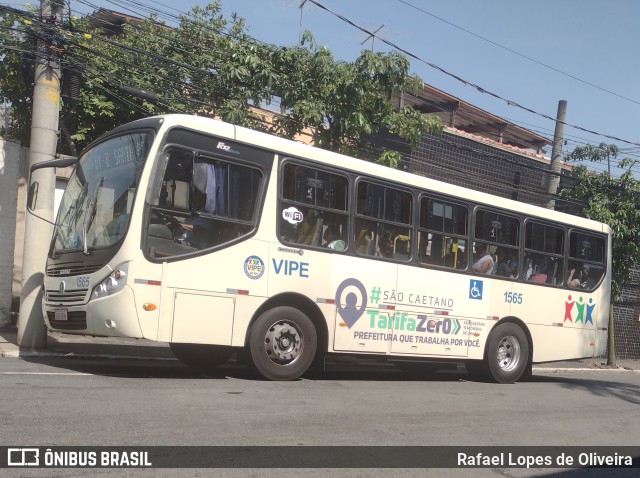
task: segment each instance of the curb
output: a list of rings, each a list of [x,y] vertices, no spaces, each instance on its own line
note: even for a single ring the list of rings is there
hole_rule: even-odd
[[[41,357],[73,358],[84,359],[112,359],[135,360],[148,360],[171,361],[177,361],[177,358],[165,357],[148,357],[136,355],[137,356],[102,354],[89,354],[69,353],[50,351],[33,351],[29,350],[23,351],[15,350],[17,351],[6,351],[0,353],[0,357],[7,358]]]
[[[640,371],[627,368],[623,367],[611,368],[593,368],[589,367],[585,368],[560,368],[538,367],[533,367],[533,372],[544,373],[571,372],[599,372],[622,373],[640,373]]]

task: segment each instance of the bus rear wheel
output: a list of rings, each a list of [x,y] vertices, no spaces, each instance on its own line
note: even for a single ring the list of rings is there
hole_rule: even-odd
[[[317,335],[314,324],[309,317],[298,309],[286,306],[280,306],[269,310],[260,315],[251,327],[249,334],[248,346],[250,358],[255,369],[265,378],[271,380],[293,380],[298,378],[308,370],[314,359],[317,348]]]
[[[234,353],[234,349],[228,346],[201,344],[179,343],[170,343],[170,348],[173,354],[183,363],[194,368],[204,371],[210,370],[222,365],[228,361]]]
[[[515,324],[511,323],[498,324],[491,333],[487,347],[486,356],[486,369],[490,378],[494,381],[500,383],[512,383],[518,380],[525,372],[527,368],[529,355],[529,342],[522,328]]]

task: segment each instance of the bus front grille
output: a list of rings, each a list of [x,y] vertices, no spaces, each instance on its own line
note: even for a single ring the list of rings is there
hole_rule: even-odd
[[[85,299],[88,289],[83,289],[65,290],[61,292],[58,290],[50,289],[45,290],[45,297],[46,303],[52,305],[73,304],[82,303]]]
[[[87,328],[86,317],[86,312],[82,311],[70,311],[67,316],[67,320],[59,321],[61,320],[55,320],[55,312],[47,312],[47,316],[50,323],[53,328],[63,330],[84,330]]]
[[[61,264],[54,266],[49,266],[46,270],[46,275],[49,277],[62,277],[92,274],[101,268],[101,265],[86,265],[80,262],[74,262],[72,263]]]

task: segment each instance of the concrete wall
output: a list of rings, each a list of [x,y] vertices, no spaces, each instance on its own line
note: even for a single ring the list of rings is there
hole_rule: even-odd
[[[9,325],[15,322],[12,317],[11,311],[18,312],[15,297],[20,297],[22,255],[24,232],[24,221],[26,178],[26,173],[28,161],[28,149],[21,147],[19,142],[0,138],[0,283],[0,327]]]

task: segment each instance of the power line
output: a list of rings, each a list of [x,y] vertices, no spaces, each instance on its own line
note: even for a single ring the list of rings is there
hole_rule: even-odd
[[[510,105],[552,121],[557,122],[556,118],[524,106],[516,102],[484,88],[457,75],[452,73],[437,65],[432,63],[386,39],[377,35],[344,16],[335,12],[316,0],[307,0],[310,2],[346,23],[367,34],[374,36],[384,43],[396,50],[430,67],[435,69],[467,86],[471,86],[479,92],[483,93],[505,102]],[[564,125],[593,134],[636,146],[640,146],[640,143],[638,143],[596,131],[566,122],[562,122]]]
[[[464,28],[408,2],[404,0],[397,0],[400,2],[438,20],[464,32],[480,39],[486,42],[526,59],[539,65],[568,77],[607,93],[636,104],[640,106],[640,101],[636,100],[614,92],[578,77],[523,54],[480,35]]]

